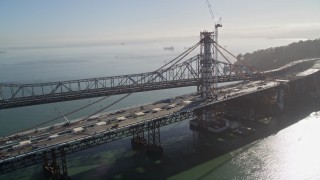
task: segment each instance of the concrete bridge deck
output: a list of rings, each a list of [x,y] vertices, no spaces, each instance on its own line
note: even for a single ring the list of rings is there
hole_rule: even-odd
[[[67,126],[63,125],[36,130],[9,137],[5,137],[0,143],[0,153],[1,157],[0,164],[0,174],[16,170],[42,161],[42,156],[43,152],[47,152],[53,149],[57,150],[62,148],[65,149],[67,154],[86,149],[105,143],[133,135],[133,129],[139,126],[143,127],[144,131],[147,131],[150,123],[157,122],[162,126],[184,120],[189,120],[197,118],[193,112],[211,105],[228,101],[232,101],[240,97],[249,95],[255,93],[263,92],[269,89],[278,87],[285,83],[293,82],[298,79],[305,78],[318,72],[320,67],[307,70],[292,72],[290,76],[285,76],[269,81],[250,81],[238,83],[216,89],[217,97],[213,99],[202,100],[197,94],[191,94],[170,99],[155,103],[122,110],[116,112],[106,113],[85,121],[74,122]],[[57,155],[60,156],[58,150]]]

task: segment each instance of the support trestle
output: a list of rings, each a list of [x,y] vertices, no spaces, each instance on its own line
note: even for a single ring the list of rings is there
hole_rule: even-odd
[[[151,121],[153,122],[148,122],[146,125],[148,133],[147,136],[148,134],[147,141],[144,136],[145,125],[143,124],[139,125],[132,129],[132,134],[133,136],[131,140],[131,144],[133,149],[145,149],[148,156],[157,157],[162,155],[163,153],[163,147],[161,146],[160,137],[160,121]]]
[[[60,173],[60,168],[57,162],[57,153],[56,149],[51,149],[51,151],[49,152],[43,152],[43,172],[45,177],[48,178],[56,180],[67,180],[71,178],[68,176],[66,160],[66,154],[63,148],[62,148],[57,152],[60,152],[61,157],[62,173]],[[51,161],[48,160],[50,159]]]
[[[133,136],[131,140],[131,145],[134,150],[143,148],[146,144],[146,139],[144,137],[144,125],[142,124],[132,129],[132,132]]]
[[[163,153],[163,147],[161,146],[160,137],[160,121],[151,121],[153,122],[148,122],[148,141],[146,145],[146,151],[148,155],[153,156],[161,156]]]

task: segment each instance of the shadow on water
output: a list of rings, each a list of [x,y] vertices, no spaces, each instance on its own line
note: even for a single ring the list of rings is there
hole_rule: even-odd
[[[101,164],[93,168],[71,175],[72,179],[87,179],[89,178],[100,179],[165,179],[171,177],[171,179],[180,179],[182,176],[174,176],[180,173],[184,172],[199,165],[208,163],[207,169],[197,175],[189,176],[193,179],[201,179],[231,160],[231,159],[252,146],[259,140],[274,134],[306,117],[312,112],[320,110],[320,102],[307,100],[308,101],[298,101],[287,108],[283,114],[272,119],[268,124],[259,122],[243,122],[243,124],[257,129],[253,134],[246,136],[234,136],[229,133],[225,133],[221,135],[214,135],[210,133],[199,133],[189,130],[188,122],[177,123],[161,131],[161,141],[164,148],[164,154],[161,158],[155,159],[149,158],[143,150],[137,151],[131,150],[129,138],[123,140],[118,144],[121,149],[113,148],[113,158],[111,155]],[[92,164],[99,164],[102,158],[98,156],[89,159]],[[87,160],[84,159],[79,161],[88,164]],[[207,161],[215,159],[212,163]]]
[[[209,133],[198,133],[189,129],[189,122],[185,121],[177,123],[161,128],[161,142],[164,149],[164,155],[158,159],[154,159],[147,156],[144,150],[140,150],[136,151],[131,149],[130,138],[127,138],[106,144],[80,152],[68,156],[68,172],[72,179],[168,179],[202,179],[228,162],[234,157],[251,147],[261,139],[276,133],[306,117],[312,112],[320,110],[320,102],[317,100],[300,100],[293,103],[280,115],[274,118],[268,123],[263,123],[255,121],[249,121],[243,122],[244,125],[252,127],[256,130],[253,134],[245,136],[235,136],[228,132],[220,135],[216,135]],[[43,179],[41,164],[24,169],[0,177],[0,178],[11,179]],[[196,167],[200,165],[206,165],[199,168]],[[179,174],[183,172],[183,177]],[[192,173],[189,169],[193,169]]]

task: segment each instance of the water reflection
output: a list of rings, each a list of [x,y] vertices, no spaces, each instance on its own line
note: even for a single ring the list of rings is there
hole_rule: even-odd
[[[197,179],[293,179],[320,179],[320,172],[319,174],[320,161],[319,155],[320,149],[320,143],[316,141],[316,137],[320,136],[318,129],[320,125],[320,112],[312,113],[313,114],[293,125],[286,128],[266,138],[259,140],[225,155],[198,166],[198,168],[206,168],[210,163],[212,164],[224,158],[222,165],[208,173],[203,173],[196,169],[197,167],[176,176],[172,179],[178,179],[193,171],[194,173],[198,174]]]
[[[135,151],[130,148],[130,139],[128,138],[106,144],[74,154],[68,156],[68,171],[72,179],[87,179],[91,178],[98,179],[164,179],[168,178],[173,179],[320,179],[320,172],[319,174],[320,161],[319,155],[320,149],[320,143],[316,139],[320,134],[317,127],[320,127],[320,111],[307,116],[305,113],[310,113],[310,109],[298,116],[293,113],[280,117],[275,122],[265,125],[274,130],[259,134],[254,137],[237,137],[232,140],[228,139],[224,142],[216,141],[217,137],[207,134],[199,134],[191,131],[187,121],[185,121],[162,128],[161,132],[162,134],[161,139],[165,154],[161,159],[152,159],[146,156],[145,151]],[[0,179],[26,179],[31,178],[39,179],[43,178],[41,170],[41,165],[38,165],[8,174],[4,176],[0,176]],[[237,146],[241,147],[228,153],[224,153]],[[296,123],[290,126],[288,126],[292,123]],[[275,127],[279,127],[278,131]],[[248,145],[243,146],[243,143]]]

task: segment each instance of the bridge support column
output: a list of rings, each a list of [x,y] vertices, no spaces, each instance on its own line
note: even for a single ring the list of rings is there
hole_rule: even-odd
[[[42,164],[44,176],[47,177],[50,175],[49,164],[48,160],[48,156],[46,152],[43,152],[42,156],[43,160],[43,164]]]
[[[163,147],[161,146],[160,137],[160,121],[154,121],[152,122],[148,122],[148,141],[146,145],[146,151],[148,155],[153,156],[161,156],[163,153]]]
[[[51,149],[51,162],[50,167],[51,165],[51,170],[53,178],[54,179],[61,179],[59,178],[60,176],[60,169],[58,164],[57,163],[57,158],[55,149]]]
[[[60,153],[62,162],[62,175],[60,172],[60,168],[57,162],[57,158],[56,149],[51,149],[51,151],[49,152],[43,152],[43,170],[45,177],[50,178],[56,180],[65,180],[70,179],[67,172],[66,155],[64,149],[60,149]],[[49,162],[49,157],[48,155],[52,156],[51,157],[51,162]]]
[[[201,122],[202,120],[201,124],[205,127],[207,127],[210,123],[210,122],[214,121],[214,112],[213,114],[212,109],[206,108],[205,107],[202,111],[201,118]]]
[[[314,75],[312,76],[312,80],[313,84],[312,82],[313,86],[312,91],[315,92],[318,90],[317,87],[318,86],[316,76]]]
[[[212,98],[214,97],[213,93],[214,83],[214,71],[215,65],[213,57],[214,54],[213,49],[213,45],[212,44],[214,43],[213,38],[213,32],[201,32],[201,52],[202,58],[200,62],[201,66],[201,84],[200,89],[202,98],[205,99]],[[211,113],[208,109],[204,109],[202,110],[201,119],[201,123],[205,124],[209,124],[213,119],[213,113]]]
[[[318,72],[316,76],[315,75],[316,87],[316,91],[320,91],[320,77]]]
[[[131,145],[133,149],[140,149],[144,147],[146,143],[146,139],[144,137],[144,125],[142,124],[143,125],[139,125],[133,128],[132,131],[133,138],[131,140]]]
[[[201,52],[202,58],[200,62],[201,66],[201,86],[200,91],[201,89],[201,95],[203,99],[208,99],[206,98],[212,97],[212,91],[214,80],[213,74],[214,72],[214,66],[213,53],[214,53],[212,49],[213,37],[213,32],[201,32],[201,42],[202,40],[201,47]]]
[[[64,148],[61,148],[60,151],[61,155],[62,171],[62,179],[70,179],[70,177],[68,175],[67,169],[66,154]]]
[[[282,111],[284,108],[284,90],[280,88],[281,89],[279,89],[276,91],[277,95],[277,104],[280,111]]]

